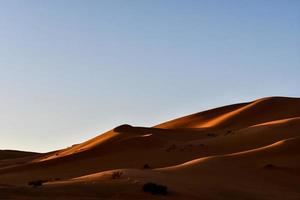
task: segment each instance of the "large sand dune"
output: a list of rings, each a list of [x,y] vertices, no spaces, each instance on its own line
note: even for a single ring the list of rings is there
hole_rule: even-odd
[[[153,127],[133,127],[129,125],[122,125],[83,143],[77,144],[70,147],[45,154],[12,154],[0,151],[0,199],[157,199],[274,199],[300,199],[300,98],[271,97],[261,99],[251,102],[232,105],[206,111],[169,121]],[[169,194],[165,196],[155,196],[142,191],[142,185],[147,182],[153,182],[168,186]],[[42,187],[34,188],[27,185],[29,181],[48,180]],[[114,172],[123,173],[116,179],[111,178]],[[142,169],[146,166],[151,169]]]
[[[233,105],[223,107],[190,115],[185,117],[174,120],[155,126],[161,128],[203,128],[210,127],[223,128],[234,129],[241,128],[261,123],[288,118],[296,117],[300,117],[300,103],[299,98],[270,97],[257,100],[252,102]]]

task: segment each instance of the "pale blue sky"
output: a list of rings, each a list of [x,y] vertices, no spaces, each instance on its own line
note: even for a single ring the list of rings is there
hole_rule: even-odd
[[[65,147],[86,140],[118,125],[125,123],[142,126],[151,126],[170,119],[214,107],[273,95],[288,96],[300,96],[300,1],[284,0],[183,0],[179,1],[171,0],[109,0],[105,1],[81,0],[0,0],[0,149],[14,149],[38,151],[43,152]]]

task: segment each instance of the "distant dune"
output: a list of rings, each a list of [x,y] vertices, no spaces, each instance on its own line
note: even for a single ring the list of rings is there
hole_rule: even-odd
[[[241,199],[246,200],[277,199],[300,200],[300,98],[274,97],[269,97],[250,102],[221,107],[172,120],[153,127],[135,127],[128,125],[122,125],[85,142],[71,146],[67,148],[43,154],[13,151],[0,151],[0,199],[85,199],[89,200],[96,199],[205,199],[211,200],[220,199]],[[144,184],[150,182],[167,187],[167,194],[161,195],[154,195],[142,190]]]
[[[30,152],[19,151],[13,150],[0,150],[0,160],[9,159],[22,158],[30,156],[38,155],[38,153]]]

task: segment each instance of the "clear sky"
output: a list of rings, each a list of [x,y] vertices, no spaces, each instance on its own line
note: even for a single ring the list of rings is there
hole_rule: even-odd
[[[0,0],[0,149],[13,149],[37,151],[43,152],[65,147],[84,141],[118,125],[125,123],[142,126],[151,126],[164,121],[210,108],[250,100],[267,96],[300,96],[300,0],[294,0],[177,0],[61,0]]]

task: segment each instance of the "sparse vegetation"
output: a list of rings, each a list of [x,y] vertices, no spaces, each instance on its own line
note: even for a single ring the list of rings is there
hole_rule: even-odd
[[[213,133],[207,133],[207,136],[212,137],[217,137],[217,135]]]
[[[274,169],[276,167],[272,164],[267,164],[263,166],[265,167],[263,168],[268,169]]]
[[[166,151],[168,152],[173,151],[177,149],[177,146],[174,144],[173,144],[167,148]]]
[[[45,182],[49,182],[46,180],[34,180],[36,181],[32,181],[28,182],[28,185],[34,187],[38,187],[42,186]]]
[[[154,195],[166,195],[168,194],[168,190],[167,186],[161,185],[154,183],[147,183],[143,185],[143,191],[146,192],[150,193]]]
[[[114,179],[120,179],[123,173],[124,172],[116,171],[114,172],[113,172],[111,176],[113,180]]]
[[[150,166],[148,164],[144,164],[143,169],[150,169]]]
[[[223,135],[227,135],[232,134],[234,133],[230,130],[227,130],[225,134]]]

